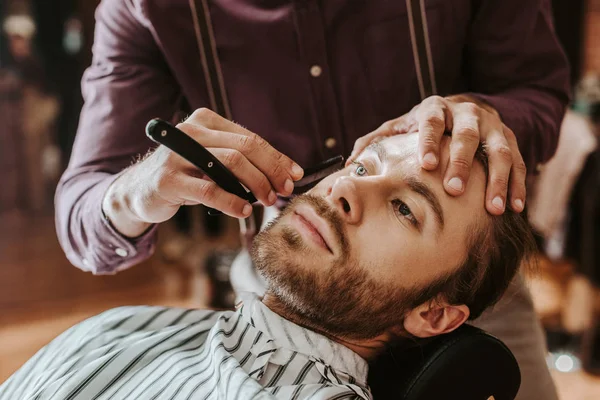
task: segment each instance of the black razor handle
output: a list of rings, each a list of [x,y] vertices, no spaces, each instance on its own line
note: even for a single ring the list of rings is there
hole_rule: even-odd
[[[146,127],[146,132],[147,136],[157,143],[164,145],[196,166],[215,182],[219,186],[228,192],[233,194],[252,203],[258,201],[253,194],[245,189],[229,169],[219,161],[216,157],[200,144],[182,131],[165,121],[158,119],[154,119],[149,121]]]

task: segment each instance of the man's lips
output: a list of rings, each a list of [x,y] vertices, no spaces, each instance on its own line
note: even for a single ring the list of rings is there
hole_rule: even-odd
[[[316,243],[320,245],[331,253],[333,254],[332,246],[335,242],[333,239],[333,234],[329,225],[323,218],[319,216],[313,208],[307,205],[303,204],[297,207],[292,217],[294,219],[303,227]]]

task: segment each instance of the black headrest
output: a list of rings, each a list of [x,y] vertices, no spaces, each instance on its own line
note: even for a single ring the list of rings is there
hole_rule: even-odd
[[[487,400],[491,395],[496,400],[513,400],[519,388],[521,380],[519,367],[512,353],[500,340],[473,326],[464,325],[453,332],[430,339],[417,345],[394,348],[381,356],[370,366],[369,383],[375,400],[383,399],[414,400],[445,399],[478,400]]]

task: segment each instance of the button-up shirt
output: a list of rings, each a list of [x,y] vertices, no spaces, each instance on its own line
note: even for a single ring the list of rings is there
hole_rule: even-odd
[[[337,154],[348,155],[356,139],[389,120],[401,116],[421,101],[405,1],[365,0],[212,0],[208,4],[223,79],[233,119],[264,138],[304,167]],[[142,261],[152,253],[156,237],[154,229],[136,240],[125,239],[102,218],[101,198],[116,175],[153,146],[143,133],[146,122],[155,117],[176,121],[197,108],[210,106],[189,0],[103,0],[97,11],[93,62],[83,77],[84,106],[70,164],[59,185],[56,197],[57,234],[68,259],[76,266],[95,273],[111,273]],[[433,67],[439,95],[470,93],[493,106],[516,135],[522,154],[532,172],[536,163],[548,159],[555,149],[564,108],[568,100],[568,70],[566,60],[554,34],[549,0],[424,0]]]
[[[246,295],[236,311],[219,312],[159,307],[125,307],[113,309],[74,326],[42,349],[0,387],[0,400],[57,399],[87,400],[92,399],[249,399],[371,399],[366,382],[368,369],[367,362],[347,347],[293,323],[273,312],[254,296]]]

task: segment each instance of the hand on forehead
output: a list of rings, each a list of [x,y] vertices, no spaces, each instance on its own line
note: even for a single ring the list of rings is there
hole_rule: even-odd
[[[450,163],[450,150],[452,145],[451,136],[443,136],[440,143],[440,161],[439,168],[429,171],[421,168],[418,159],[418,132],[387,137],[375,141],[369,146],[365,150],[361,156],[368,151],[379,153],[384,153],[390,163],[399,163],[403,170],[408,168],[413,174],[417,171],[421,174],[439,178],[437,181],[431,181],[431,184],[435,183],[436,190],[438,185],[442,188],[442,180]],[[467,185],[467,191],[485,191],[487,176],[487,172],[483,165],[481,158],[485,158],[484,154],[477,154],[473,166],[473,183]]]
[[[450,196],[443,188],[443,178],[450,163],[450,150],[451,142],[450,137],[443,137],[441,143],[439,168],[432,171],[423,169],[418,160],[418,134],[404,134],[386,138],[369,146],[359,157],[358,161],[363,160],[368,163],[375,161],[379,166],[379,174],[390,178],[390,189],[400,188],[405,200],[411,207],[413,212],[423,215],[427,221],[432,221],[432,215],[443,222],[436,239],[442,243],[449,232],[453,236],[460,236],[470,230],[476,223],[487,215],[485,207],[486,174],[482,162],[474,161],[471,177],[468,182],[463,195],[459,197]],[[406,183],[411,182],[421,183],[420,187],[429,190],[406,191],[401,189]],[[429,192],[427,196],[417,195],[416,192],[422,193]],[[434,201],[424,201],[428,198]],[[437,203],[437,207],[432,206]],[[435,212],[436,208],[440,211]]]

